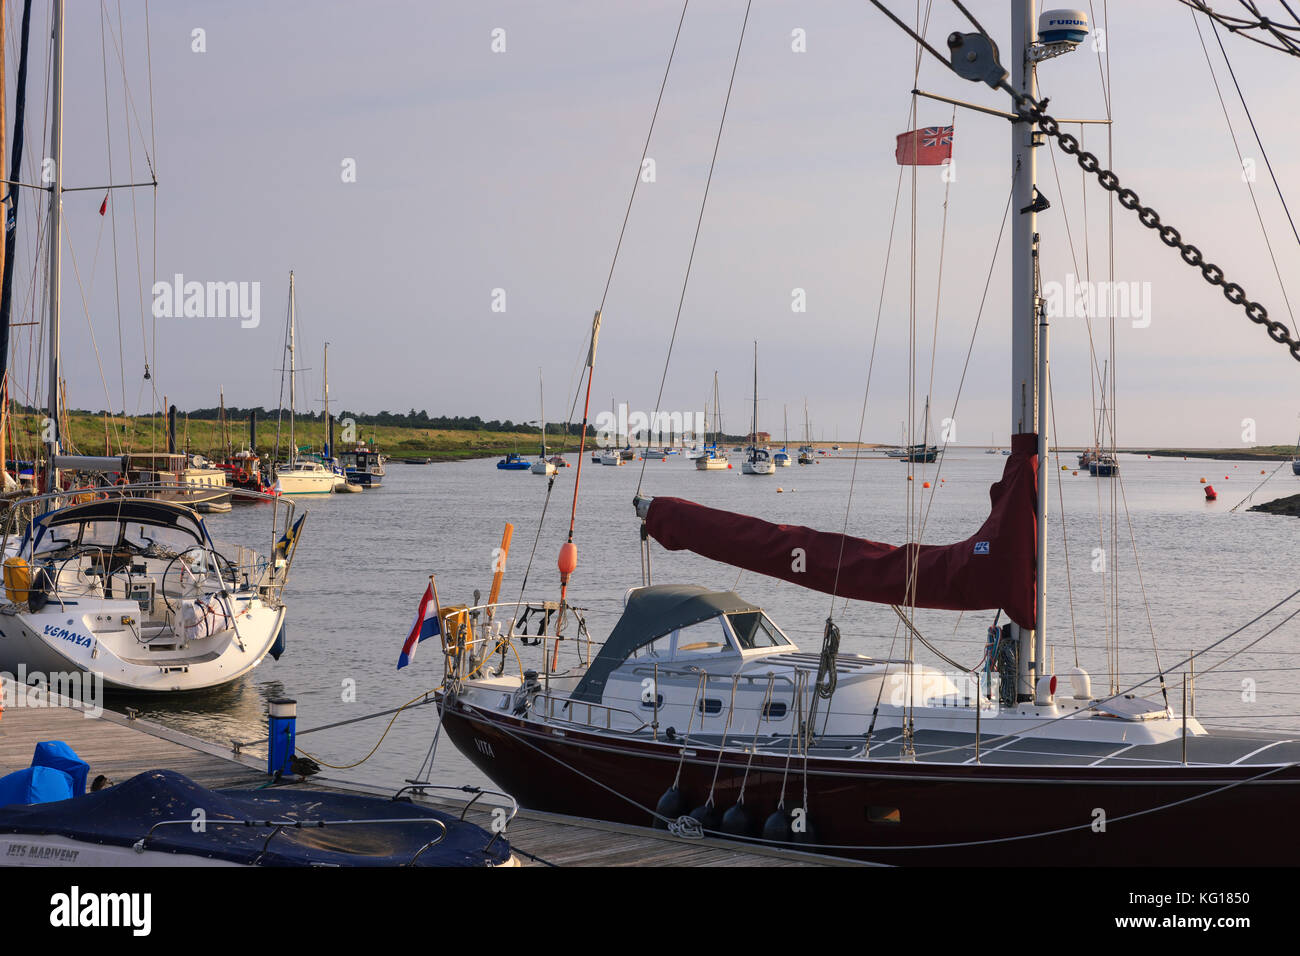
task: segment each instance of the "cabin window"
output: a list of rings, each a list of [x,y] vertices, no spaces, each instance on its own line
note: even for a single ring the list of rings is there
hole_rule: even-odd
[[[680,629],[676,634],[675,658],[679,659],[723,653],[732,650],[726,627],[720,616]]]
[[[745,650],[783,646],[790,644],[770,620],[760,611],[731,613],[727,615],[740,647]]]
[[[707,715],[715,715],[720,713],[722,709],[722,700],[719,698],[703,698],[697,705],[697,711],[702,714]]]
[[[672,641],[675,632],[660,637],[648,644],[634,650],[630,656],[636,658],[666,659],[671,656]]]
[[[763,719],[771,721],[781,720],[786,716],[788,708],[786,702],[772,701],[763,707]]]

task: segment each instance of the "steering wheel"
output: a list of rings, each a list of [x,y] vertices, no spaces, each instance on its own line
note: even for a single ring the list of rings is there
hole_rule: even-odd
[[[93,555],[99,555],[100,576],[93,576],[87,573],[89,565],[78,565],[75,577],[76,586],[80,588],[80,595],[90,595],[108,576],[109,565],[107,549],[99,546],[86,546],[61,561],[58,566],[54,579],[55,586],[57,590],[63,578],[63,572],[69,563],[82,561]]]
[[[195,545],[179,553],[167,564],[160,581],[160,589],[164,603],[168,611],[173,613],[177,610],[167,595],[167,580],[177,562],[181,562],[181,572],[178,576],[181,582],[178,592],[178,598],[197,597],[202,593],[201,584],[209,575],[216,574],[223,585],[234,578],[234,568],[230,561],[219,553],[204,546]],[[186,556],[194,553],[202,555],[209,566],[198,572],[193,571],[184,560]]]

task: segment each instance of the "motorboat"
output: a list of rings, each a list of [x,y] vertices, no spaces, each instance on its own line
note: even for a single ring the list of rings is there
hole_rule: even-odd
[[[500,470],[504,470],[525,471],[530,469],[531,464],[519,454],[511,452],[507,454],[504,458],[497,462],[496,467]]]

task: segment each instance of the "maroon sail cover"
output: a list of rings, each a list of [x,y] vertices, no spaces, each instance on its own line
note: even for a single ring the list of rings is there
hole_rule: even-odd
[[[952,610],[1003,609],[1014,622],[1029,629],[1035,625],[1036,500],[1038,459],[1036,434],[1015,434],[1002,478],[990,487],[991,512],[977,532],[963,541],[945,545],[908,545],[901,547],[799,526],[780,525],[670,497],[654,497],[647,514],[647,532],[668,550],[687,550],[727,564],[788,581],[815,590],[864,601]],[[914,597],[908,592],[915,560]]]

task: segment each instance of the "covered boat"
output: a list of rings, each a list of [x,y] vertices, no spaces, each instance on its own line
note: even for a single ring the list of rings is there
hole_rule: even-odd
[[[189,866],[204,865],[373,867],[396,866],[470,867],[517,865],[506,840],[452,814],[399,797],[391,799],[281,787],[255,790],[209,790],[173,770],[151,770],[106,789],[50,803],[0,807],[0,862],[20,866]]]

